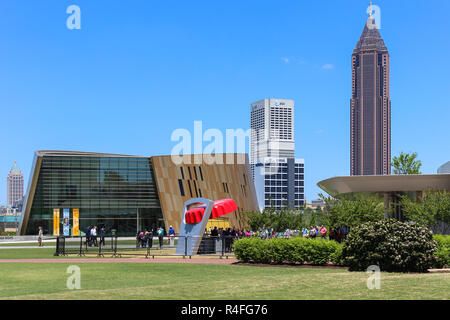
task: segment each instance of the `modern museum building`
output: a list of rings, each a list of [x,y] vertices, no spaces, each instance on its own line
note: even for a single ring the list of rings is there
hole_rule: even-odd
[[[170,225],[178,232],[183,212],[184,202],[192,198],[203,197],[214,201],[229,198],[236,202],[238,210],[216,221],[211,219],[210,226],[244,228],[243,212],[259,211],[254,186],[250,179],[248,159],[247,154],[215,154],[216,159],[224,159],[212,163],[198,160],[198,155],[183,156],[184,161],[178,165],[171,156],[158,156],[148,157],[86,152],[64,151],[37,151],[35,154],[23,206],[18,233],[22,235],[36,235],[40,225],[47,234],[58,234],[62,228],[63,221],[71,226],[69,235],[78,235],[78,229],[82,232],[89,226],[105,227],[106,232],[116,230],[116,235],[127,236],[135,235],[137,231],[162,227],[167,230]]]

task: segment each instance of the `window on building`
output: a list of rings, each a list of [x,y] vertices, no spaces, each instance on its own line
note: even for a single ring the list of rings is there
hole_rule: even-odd
[[[193,195],[191,185],[189,180],[188,181],[187,180],[189,189],[190,193],[190,197],[193,198]]]
[[[181,179],[178,180],[180,192],[181,196],[185,196],[185,194],[183,184]]]
[[[196,197],[199,197],[199,194],[198,193],[196,181],[194,179],[194,186],[196,194]]]
[[[195,166],[194,169],[195,179],[198,180],[197,171]]]
[[[184,176],[184,174],[183,167],[180,167],[181,174],[183,181],[185,179]]]

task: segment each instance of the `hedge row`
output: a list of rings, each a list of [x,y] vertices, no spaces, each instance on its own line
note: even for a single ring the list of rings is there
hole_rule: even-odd
[[[342,248],[340,244],[334,241],[315,239],[307,239],[299,237],[290,239],[276,238],[268,240],[263,240],[259,238],[244,238],[239,240],[234,243],[234,251],[237,259],[243,262],[263,263],[268,264],[297,263],[301,264],[308,263],[315,265],[323,265],[328,262],[339,263]]]

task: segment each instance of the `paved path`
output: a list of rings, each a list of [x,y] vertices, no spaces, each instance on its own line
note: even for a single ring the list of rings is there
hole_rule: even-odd
[[[45,248],[56,249],[56,245],[44,245],[43,247],[35,246],[0,246],[0,250],[5,249],[36,249]],[[146,247],[142,248],[142,247],[138,248],[137,249],[135,245],[127,245],[119,244],[118,243],[117,248],[146,250],[147,249]],[[79,249],[79,245],[66,245],[65,248],[74,249]],[[163,245],[161,249],[176,249],[176,246]],[[87,247],[91,250],[97,250],[98,252],[98,247],[92,246],[94,247]],[[159,245],[154,245],[153,248],[159,250]],[[111,246],[107,246],[106,245],[105,250],[111,249]],[[84,250],[85,246],[83,246]]]
[[[0,263],[189,263],[212,264],[232,264],[238,261],[237,259],[203,258],[184,259],[180,258],[162,258],[151,259],[139,258],[91,258],[55,259],[0,259]]]

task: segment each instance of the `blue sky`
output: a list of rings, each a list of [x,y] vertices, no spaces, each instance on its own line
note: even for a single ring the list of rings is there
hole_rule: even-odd
[[[315,185],[318,181],[332,176],[349,174],[349,103],[351,91],[351,53],[364,27],[368,1],[238,0],[173,1],[131,0],[124,1],[52,0],[17,0],[0,2],[0,101],[2,137],[0,141],[0,204],[6,203],[6,177],[15,159],[28,180],[34,150],[42,149],[77,150],[142,155],[170,154],[175,143],[170,140],[171,132],[179,127],[193,131],[194,120],[203,120],[203,129],[249,128],[249,103],[265,98],[282,98],[295,100],[295,120],[296,156],[305,159],[305,184],[307,201],[314,199],[321,190]],[[416,151],[423,163],[422,173],[435,173],[439,166],[450,159],[450,25],[448,21],[450,0],[419,1],[374,1],[381,9],[381,33],[391,55],[392,154]],[[68,30],[66,8],[73,3],[81,7],[81,30]]]

